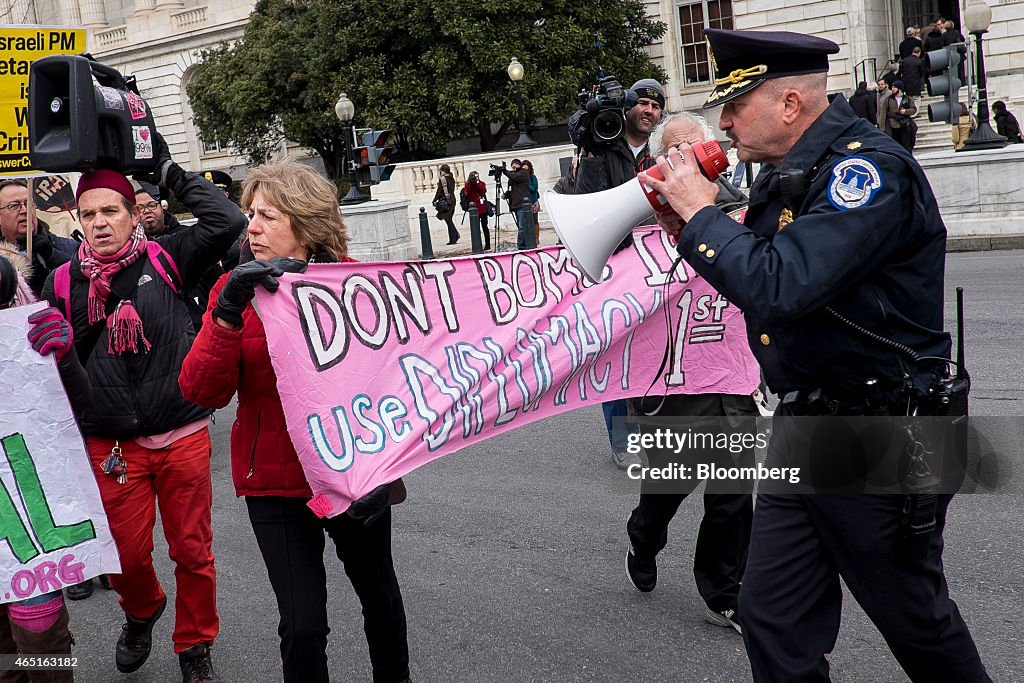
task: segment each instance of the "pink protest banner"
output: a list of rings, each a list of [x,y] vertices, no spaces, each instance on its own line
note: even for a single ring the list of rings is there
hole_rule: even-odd
[[[611,258],[606,281],[596,285],[584,276],[561,247],[439,261],[311,265],[304,274],[286,274],[276,295],[257,287],[257,306],[263,321],[289,431],[314,495],[309,505],[320,517],[343,513],[352,500],[439,457],[498,434],[557,413],[608,400],[645,395],[657,373],[668,342],[674,341],[674,352],[651,393],[752,393],[759,383],[759,369],[747,346],[743,315],[684,264],[669,273],[676,253],[661,230],[654,227],[635,230],[635,246]]]

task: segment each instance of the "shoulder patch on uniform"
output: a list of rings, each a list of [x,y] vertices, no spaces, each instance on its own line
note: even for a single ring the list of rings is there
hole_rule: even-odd
[[[848,156],[835,165],[832,170],[832,177],[828,190],[828,197],[831,204],[839,210],[847,210],[868,205],[882,186],[882,178],[878,167],[870,160],[861,156]]]

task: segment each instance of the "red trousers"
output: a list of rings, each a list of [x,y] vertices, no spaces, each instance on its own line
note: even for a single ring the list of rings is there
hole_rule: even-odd
[[[211,523],[212,487],[210,467],[211,447],[209,429],[205,428],[158,450],[143,448],[132,440],[120,442],[122,454],[128,468],[126,484],[119,484],[116,477],[102,473],[102,463],[110,455],[114,440],[88,436],[86,443],[112,534],[119,552],[122,574],[110,576],[111,586],[120,595],[120,605],[126,614],[142,619],[151,617],[166,597],[154,570],[152,560],[156,505],[159,509],[170,558],[175,564],[176,594],[175,605],[174,652],[179,653],[198,643],[212,643],[219,630]]]

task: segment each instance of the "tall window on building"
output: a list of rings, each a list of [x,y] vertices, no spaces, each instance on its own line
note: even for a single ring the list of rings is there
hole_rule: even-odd
[[[962,31],[960,19],[959,2],[952,0],[902,0],[901,5],[903,19],[902,28],[904,29],[909,26],[923,27],[931,22],[937,17],[953,20],[956,27]],[[898,40],[902,40],[904,31],[900,30]]]
[[[683,67],[685,85],[708,83],[711,79],[711,70],[702,30],[710,28],[733,29],[733,13],[731,0],[701,0],[688,2],[682,1],[678,3],[681,44],[681,59]]]
[[[180,92],[181,96],[182,109],[186,123],[186,131],[190,151],[194,149],[192,141],[193,137],[198,142],[201,150],[200,156],[206,156],[220,154],[227,151],[216,141],[208,142],[203,139],[193,121],[193,113],[187,93],[187,86],[199,69],[199,65],[193,65],[182,75]]]
[[[221,146],[217,141],[212,142],[208,142],[200,137],[203,147],[203,151],[204,155],[218,154],[222,152]]]

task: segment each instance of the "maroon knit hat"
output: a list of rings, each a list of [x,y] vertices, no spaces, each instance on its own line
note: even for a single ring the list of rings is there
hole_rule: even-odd
[[[110,189],[120,194],[128,200],[131,204],[135,204],[135,191],[130,181],[121,173],[107,169],[99,169],[84,174],[80,177],[75,196],[77,202],[83,193],[89,190],[100,188]]]

